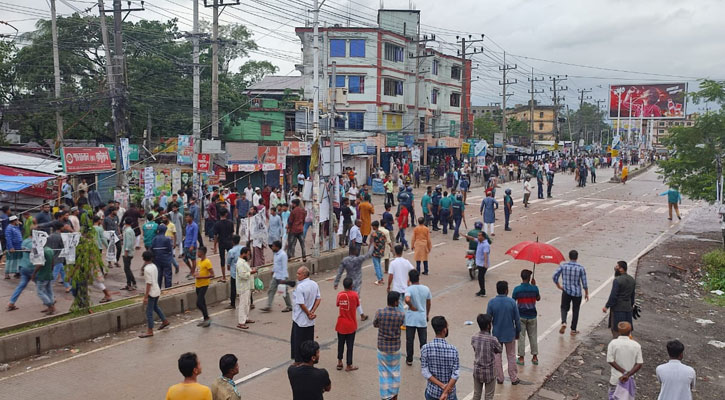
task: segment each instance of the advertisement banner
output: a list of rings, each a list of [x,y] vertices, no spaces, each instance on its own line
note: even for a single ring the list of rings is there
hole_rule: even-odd
[[[139,161],[139,144],[129,144],[129,161]],[[108,149],[111,161],[115,163],[116,157],[116,153],[114,144],[105,143],[100,146],[106,147]]]
[[[93,172],[113,170],[113,166],[111,162],[109,153],[107,148],[103,147],[64,147],[60,149],[64,172],[68,174]]]
[[[461,146],[461,155],[468,154],[470,150],[470,144],[466,142],[463,142]]]
[[[50,179],[48,180],[28,187],[20,191],[19,193],[35,197],[39,197],[47,199],[58,198],[58,181],[55,179]],[[0,175],[15,176],[51,177],[54,177],[52,175],[6,166],[0,165]]]
[[[160,142],[157,146],[152,149],[152,154],[161,153],[178,153],[178,140],[177,136],[172,138],[162,138]]]
[[[130,167],[129,153],[130,153],[129,138],[119,138],[120,143],[121,165],[121,169],[126,172]]]
[[[287,156],[309,156],[311,153],[311,142],[289,141],[282,141],[282,147],[286,148],[287,152]]]
[[[416,146],[411,150],[411,157],[412,161],[416,162],[420,162],[420,160],[421,152],[420,147]]]
[[[182,164],[191,165],[193,162],[194,140],[192,136],[188,135],[178,135],[177,156],[177,163]]]
[[[504,137],[502,132],[498,132],[500,133],[494,133],[494,147],[497,148],[503,147],[503,137]]]
[[[363,142],[357,142],[359,143],[352,142],[350,143],[349,144],[349,153],[347,154],[356,155],[362,155],[367,154],[367,144]]]
[[[144,186],[144,197],[149,198],[154,196],[154,182],[155,184],[154,168],[150,166],[144,168],[143,172]]]
[[[255,162],[258,164],[284,164],[286,161],[286,152],[283,147],[275,146],[259,146],[258,149],[257,161]]]
[[[398,134],[397,132],[388,132],[386,135],[386,147],[395,147],[399,145],[399,141]]]
[[[485,157],[488,148],[488,144],[486,140],[482,139],[478,141],[474,147],[474,155],[476,156],[480,156]]]
[[[612,120],[613,132],[626,135],[631,130],[631,134],[640,134],[642,130],[642,121],[638,119],[633,119],[631,121],[628,119],[624,120]]]
[[[197,171],[200,173],[210,173],[211,171],[211,159],[210,154],[199,153],[197,156]]]
[[[632,118],[656,119],[669,119],[684,118],[686,114],[687,83],[670,83],[668,84],[657,84],[613,85],[609,86],[609,113],[610,119],[634,117]]]
[[[181,173],[181,169],[177,168],[173,168],[175,169],[172,169],[172,193],[176,193],[181,189],[182,185]]]

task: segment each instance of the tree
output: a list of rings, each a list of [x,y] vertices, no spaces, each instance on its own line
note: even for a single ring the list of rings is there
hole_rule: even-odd
[[[605,112],[601,110],[594,104],[584,103],[581,108],[575,111],[569,110],[565,115],[566,121],[562,126],[562,136],[559,140],[569,140],[570,136],[573,141],[577,142],[581,139],[585,139],[587,145],[599,141],[599,134],[601,129],[606,126],[604,120],[606,116]]]
[[[494,137],[494,133],[501,131],[501,127],[500,122],[495,120],[490,114],[485,114],[481,117],[479,117],[474,120],[474,135],[478,138],[484,139],[489,143],[493,143]]]
[[[718,161],[725,153],[725,112],[722,107],[725,103],[725,81],[705,80],[700,83],[700,90],[690,96],[697,103],[704,101],[713,102],[720,104],[720,110],[709,112],[699,116],[692,127],[679,127],[673,128],[670,135],[662,140],[672,154],[669,159],[660,161],[658,173],[662,174],[666,183],[673,187],[679,188],[682,193],[695,200],[703,199],[713,204],[717,199]]]
[[[530,125],[528,121],[519,120],[514,117],[508,118],[507,127],[507,135],[528,135],[530,131]]]

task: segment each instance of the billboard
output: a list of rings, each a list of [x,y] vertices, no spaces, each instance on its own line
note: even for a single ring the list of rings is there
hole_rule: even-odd
[[[664,84],[609,85],[609,119],[626,118],[661,119],[677,119],[686,117],[686,105],[687,83],[672,83]]]
[[[63,164],[64,171],[68,174],[79,174],[112,170],[114,167],[111,162],[109,152],[106,147],[63,147],[61,150],[61,157]]]

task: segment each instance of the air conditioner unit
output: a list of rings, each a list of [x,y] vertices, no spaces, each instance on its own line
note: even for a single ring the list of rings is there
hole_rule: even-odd
[[[393,103],[392,105],[391,103],[390,109],[392,112],[403,113],[406,111],[406,108],[404,104],[397,103]]]
[[[434,109],[433,112],[433,117],[441,117],[442,113],[440,109]]]

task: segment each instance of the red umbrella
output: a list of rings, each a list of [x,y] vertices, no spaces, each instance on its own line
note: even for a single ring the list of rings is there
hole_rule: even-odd
[[[565,260],[561,252],[554,246],[545,243],[541,243],[537,241],[525,241],[518,244],[507,250],[505,254],[511,255],[514,259],[530,261],[534,263],[534,272],[536,264],[546,263],[559,264]]]

